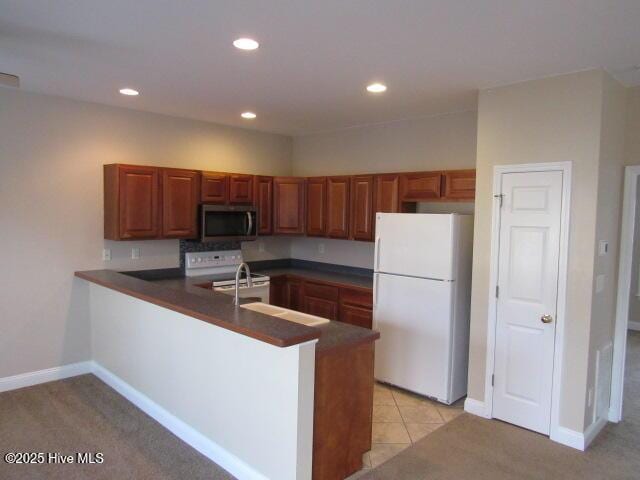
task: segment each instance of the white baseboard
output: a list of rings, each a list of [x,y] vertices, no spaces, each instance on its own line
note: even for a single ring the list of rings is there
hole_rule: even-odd
[[[560,426],[556,430],[551,432],[550,439],[561,444],[583,451],[588,447],[606,425],[608,421],[605,417],[599,419],[588,427],[587,428],[584,433],[579,432]]]
[[[20,374],[8,377],[0,378],[0,392],[4,392],[17,389],[58,380],[84,374],[91,373],[93,364],[91,361],[85,361],[37,371]]]
[[[628,329],[640,331],[640,322],[636,321],[629,321],[628,324]]]
[[[467,397],[464,403],[464,410],[468,413],[485,418],[491,418],[487,411],[485,403],[481,401]]]
[[[97,363],[93,362],[93,373],[104,382],[171,432],[193,448],[239,479],[267,480],[267,478],[208,438],[203,435],[121,379]]]

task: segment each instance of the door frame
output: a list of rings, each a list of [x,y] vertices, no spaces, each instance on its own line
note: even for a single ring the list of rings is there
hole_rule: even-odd
[[[631,294],[633,247],[635,228],[635,217],[637,205],[637,185],[640,174],[640,165],[625,167],[625,174],[623,196],[623,205],[620,244],[615,329],[614,336],[612,378],[610,407],[608,417],[609,421],[618,422],[622,420],[625,365],[629,315],[629,306]]]
[[[556,315],[556,323],[551,407],[550,438],[564,444],[559,419],[560,403],[562,387],[562,379],[564,351],[564,332],[566,320],[567,281],[568,275],[568,257],[572,176],[572,161],[529,164],[503,165],[493,167],[493,196],[490,271],[487,341],[486,369],[485,376],[485,416],[493,419],[493,400],[494,388],[492,384],[492,378],[494,371],[497,321],[497,300],[495,294],[498,282],[500,216],[500,200],[495,196],[500,194],[500,182],[502,174],[515,173],[555,171],[562,171],[563,175],[559,254],[558,283],[558,291]]]

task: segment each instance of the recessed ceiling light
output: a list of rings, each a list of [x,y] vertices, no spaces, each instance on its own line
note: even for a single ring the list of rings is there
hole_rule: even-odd
[[[139,95],[139,92],[137,90],[130,88],[123,88],[118,91],[121,93],[121,94],[129,96],[135,96]]]
[[[258,116],[254,113],[252,112],[247,111],[249,112],[243,112],[241,115],[242,118],[249,119],[254,119]]]
[[[387,89],[386,85],[385,85],[381,83],[372,83],[366,87],[367,91],[373,93],[381,93],[386,91]]]
[[[234,41],[233,44],[236,48],[243,50],[254,50],[258,48],[259,47],[259,43],[257,41],[250,38],[239,38]]]

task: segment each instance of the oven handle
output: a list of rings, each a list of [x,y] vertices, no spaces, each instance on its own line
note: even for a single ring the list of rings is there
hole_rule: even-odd
[[[252,231],[253,226],[253,222],[251,213],[252,212],[248,211],[246,212],[248,221],[247,236],[250,236]]]

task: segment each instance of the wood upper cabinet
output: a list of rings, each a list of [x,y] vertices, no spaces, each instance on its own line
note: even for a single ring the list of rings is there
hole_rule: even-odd
[[[348,238],[349,234],[350,193],[350,176],[341,176],[339,177],[327,177],[327,202],[326,215],[327,219],[326,236],[334,238]]]
[[[123,165],[113,164],[104,166],[104,238],[113,240],[144,239],[157,238],[160,234],[159,202],[160,202],[159,182],[160,170],[154,167]]]
[[[202,172],[201,179],[201,201],[205,203],[220,204],[226,204],[229,199],[229,177],[226,173],[206,172]]]
[[[274,226],[273,230],[275,234],[303,235],[305,231],[305,179],[294,177],[274,177]]]
[[[198,234],[197,214],[200,195],[200,178],[199,173],[195,171],[176,169],[162,169],[162,237],[167,238],[195,238]]]
[[[254,179],[254,175],[232,174],[229,177],[229,204],[253,204],[254,200],[254,186],[253,188]]]
[[[273,177],[263,176],[256,176],[254,181],[255,185],[255,193],[254,197],[257,210],[258,226],[257,231],[259,235],[271,235],[273,231]]]
[[[351,212],[350,217],[351,221],[350,230],[350,239],[368,241],[373,240],[373,225],[374,219],[373,204],[374,176],[355,176],[351,178],[351,188],[350,192],[351,198]]]
[[[439,199],[441,196],[442,172],[418,172],[416,173],[404,173],[400,175],[400,202],[415,201],[421,201]]]
[[[470,201],[475,201],[476,169],[471,169],[469,170],[457,170],[444,172],[444,196],[447,200]]]
[[[324,236],[326,232],[326,206],[327,200],[326,196],[327,186],[327,181],[326,177],[313,177],[307,179],[306,223],[306,234],[309,236]]]
[[[400,211],[400,200],[399,191],[400,176],[397,174],[384,174],[380,175],[376,175],[374,182],[374,216],[376,212],[388,213],[396,213]]]

